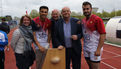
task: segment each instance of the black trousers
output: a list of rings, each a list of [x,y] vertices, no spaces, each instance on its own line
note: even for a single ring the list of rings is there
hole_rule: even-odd
[[[16,65],[18,68],[19,69],[29,69],[29,66],[27,64],[29,63],[25,61],[28,59],[25,58],[23,54],[19,54],[15,53],[16,61]]]
[[[70,69],[70,65],[72,61],[72,69],[80,69],[81,65],[81,54],[76,54],[75,50],[72,48],[66,48],[66,69]]]
[[[0,51],[0,69],[4,69],[4,67],[5,55],[4,51]]]

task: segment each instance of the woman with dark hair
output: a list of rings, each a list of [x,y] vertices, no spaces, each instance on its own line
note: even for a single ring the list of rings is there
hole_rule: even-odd
[[[31,18],[27,15],[23,16],[22,17],[20,20],[20,24],[18,25],[20,25],[18,29],[15,30],[12,37],[11,46],[15,53],[16,60],[16,64],[18,68],[19,69],[29,69],[29,68],[33,63],[35,59],[35,54],[33,49],[32,46],[31,46],[34,41],[34,40],[31,24]]]

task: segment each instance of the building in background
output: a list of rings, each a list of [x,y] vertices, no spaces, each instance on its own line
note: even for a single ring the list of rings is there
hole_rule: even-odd
[[[93,7],[92,10],[92,12],[98,13],[97,12],[99,8],[97,7]]]

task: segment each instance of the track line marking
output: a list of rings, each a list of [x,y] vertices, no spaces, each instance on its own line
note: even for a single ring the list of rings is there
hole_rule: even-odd
[[[118,69],[102,61],[100,62],[107,66],[113,69]]]
[[[119,57],[121,57],[121,55],[117,55],[119,56],[115,56],[108,58],[102,58],[102,60],[114,58]]]
[[[104,42],[104,43],[112,46],[121,48],[121,45],[114,44],[106,42]]]
[[[103,51],[113,54],[119,56],[117,55],[121,55],[121,54],[118,54],[110,51],[104,50]]]

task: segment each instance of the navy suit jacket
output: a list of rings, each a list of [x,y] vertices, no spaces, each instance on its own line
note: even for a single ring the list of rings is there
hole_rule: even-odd
[[[74,49],[76,53],[76,54],[81,55],[81,44],[80,40],[83,36],[81,24],[77,24],[77,22],[78,20],[74,18],[70,18],[71,28],[71,35],[78,35],[78,40],[73,40],[72,38],[72,45],[71,43],[72,47],[73,49],[74,47]],[[56,48],[60,45],[64,46],[66,49],[65,45],[65,41],[64,34],[63,24],[64,20],[62,18],[59,22],[58,20],[58,23],[55,24],[55,34],[53,38],[54,39],[53,43],[54,41],[54,48]]]

